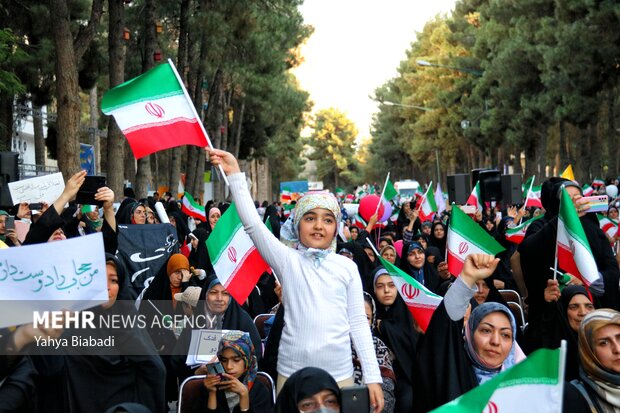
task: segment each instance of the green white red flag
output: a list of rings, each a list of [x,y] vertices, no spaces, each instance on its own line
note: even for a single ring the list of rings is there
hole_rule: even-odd
[[[423,196],[422,201],[420,205],[420,214],[422,218],[422,221],[428,220],[432,219],[432,215],[437,212],[438,208],[435,199],[435,195],[432,182],[430,182],[429,186]]]
[[[281,202],[285,202],[287,203],[291,202],[292,198],[292,193],[290,189],[286,187],[281,191],[280,198]]]
[[[354,215],[354,216],[352,220],[352,225],[361,229],[366,229],[366,228],[368,224],[359,214]]]
[[[448,230],[447,247],[447,259],[449,272],[455,276],[460,274],[466,257],[471,254],[479,253],[495,255],[505,250],[503,247],[479,225],[474,221],[458,207],[453,205],[451,218]]]
[[[206,216],[205,207],[196,202],[189,192],[185,192],[182,201],[182,212],[188,215],[201,220],[204,222],[206,221]]]
[[[594,192],[594,188],[591,186],[587,184],[584,184],[582,187],[583,196],[591,196]]]
[[[523,361],[448,403],[432,411],[432,413],[469,413],[473,412],[494,413],[556,413],[562,411],[565,364],[565,341],[559,349],[541,349],[532,353]]]
[[[543,217],[542,214],[538,216],[524,222],[523,223],[512,228],[507,229],[505,236],[507,240],[516,244],[520,244],[523,240],[525,236],[527,229],[531,223]]]
[[[535,176],[531,176],[533,177],[528,180],[529,185],[525,198],[525,202],[524,207],[531,207],[542,208],[542,203],[540,198],[541,194],[541,186],[533,186]]]
[[[193,145],[202,147],[211,146],[207,136],[183,85],[179,80],[176,70],[170,61],[154,68],[143,74],[107,91],[102,100],[102,112],[107,115],[112,115],[121,130],[126,137],[136,159],[141,158],[155,152],[174,147],[185,145]]]
[[[560,204],[560,210],[558,218],[557,227],[556,256],[558,261],[558,265],[562,270],[578,277],[588,286],[599,278],[598,269],[577,212],[572,200],[566,189],[562,188]]]
[[[234,203],[232,203],[220,219],[206,242],[210,258],[217,276],[221,283],[238,303],[244,303],[260,277],[265,271],[270,272],[270,268],[260,255],[249,236],[245,232]]]
[[[618,233],[618,222],[600,214],[597,214],[597,216],[600,228],[610,237],[615,237]]]
[[[479,182],[477,182],[474,188],[471,193],[471,194],[466,203],[466,205],[476,206],[477,211],[483,212],[484,208],[483,209],[482,201],[480,193],[480,186]]]
[[[433,293],[427,289],[420,283],[397,267],[379,256],[379,260],[388,272],[398,290],[401,297],[405,302],[409,310],[417,323],[423,331],[426,331],[432,315],[441,302],[442,297]]]
[[[382,199],[383,203],[391,201],[393,199],[398,195],[398,191],[397,191],[392,183],[389,178],[389,173],[384,186],[382,195]]]
[[[593,188],[595,186],[605,186],[605,181],[603,179],[599,178],[595,178],[592,184]]]

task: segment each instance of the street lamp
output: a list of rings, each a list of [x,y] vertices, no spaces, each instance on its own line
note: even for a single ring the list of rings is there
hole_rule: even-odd
[[[385,105],[392,106],[396,106],[416,109],[428,112],[434,111],[436,109],[431,108],[414,105],[403,104],[394,102],[381,100],[380,102]],[[436,163],[437,173],[437,182],[440,183],[441,181],[440,169],[438,148],[435,146]]]
[[[433,63],[423,60],[416,60],[416,62],[419,66],[432,67],[444,68],[453,70],[466,73],[471,74],[478,77],[482,76],[483,71],[478,70],[474,69],[457,67],[453,66],[439,64]]]

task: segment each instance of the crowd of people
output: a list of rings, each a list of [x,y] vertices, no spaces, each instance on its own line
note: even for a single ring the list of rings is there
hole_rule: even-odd
[[[108,187],[100,188],[95,196],[101,207],[72,203],[87,174],[81,171],[68,179],[64,191],[54,203],[33,211],[26,202],[0,211],[0,240],[13,249],[101,232],[103,236],[109,301],[94,310],[101,313],[116,312],[123,303],[131,303],[131,312],[153,318],[159,315],[202,315],[211,322],[209,329],[223,331],[215,359],[208,363],[187,364],[194,327],[149,329],[123,328],[119,341],[131,344],[133,352],[101,355],[36,355],[30,351],[38,337],[59,338],[73,332],[27,324],[0,330],[0,412],[165,412],[177,401],[184,401],[182,412],[340,412],[346,403],[344,388],[363,385],[368,391],[369,412],[427,412],[458,397],[525,359],[539,348],[558,348],[563,340],[567,342],[563,412],[620,412],[620,234],[602,230],[596,215],[588,212],[580,184],[563,178],[550,178],[541,185],[541,209],[489,203],[470,217],[506,250],[496,256],[475,253],[466,257],[461,274],[449,273],[447,240],[451,209],[427,219],[420,218],[419,200],[402,202],[397,219],[378,226],[376,214],[362,227],[354,224],[337,198],[327,191],[311,192],[298,199],[291,215],[285,218],[280,203],[254,202],[235,158],[225,151],[208,150],[212,162],[228,175],[232,201],[247,234],[272,271],[263,274],[245,302],[236,302],[216,275],[206,242],[231,203],[207,202],[204,223],[186,216],[172,193],[156,194],[140,201],[128,188],[120,205],[114,206],[115,195]],[[560,196],[564,189],[571,195],[596,263],[599,279],[586,285],[580,277],[554,265]],[[172,230],[177,242],[162,268],[153,272],[143,285],[137,286],[122,252],[118,234],[140,225],[159,225]],[[425,331],[417,324],[382,259],[394,265],[443,299]],[[603,215],[618,226],[617,181],[601,189],[610,195],[609,209]],[[506,239],[506,231],[537,215],[520,245]],[[21,241],[14,228],[5,228],[9,216],[31,224],[27,235]],[[181,383],[198,375],[202,384],[191,398],[185,399]],[[516,295],[519,312],[508,305],[506,291]],[[212,362],[220,363],[224,372],[214,373]],[[156,203],[162,202],[164,217]],[[274,401],[271,384],[278,395]]]

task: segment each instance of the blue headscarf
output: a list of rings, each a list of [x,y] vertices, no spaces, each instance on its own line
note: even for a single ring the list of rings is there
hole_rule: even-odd
[[[482,384],[493,377],[503,369],[511,368],[515,363],[516,322],[513,315],[507,307],[502,304],[494,302],[487,302],[478,306],[473,310],[465,328],[465,349],[472,363],[473,368],[479,384]],[[500,366],[488,366],[479,357],[473,340],[474,334],[480,323],[487,315],[494,312],[500,312],[506,315],[510,322],[512,333],[512,345],[509,354]]]

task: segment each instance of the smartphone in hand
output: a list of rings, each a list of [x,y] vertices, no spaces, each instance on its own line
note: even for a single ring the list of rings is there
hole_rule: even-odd
[[[84,181],[79,190],[76,196],[76,203],[83,205],[96,205],[100,207],[103,206],[103,202],[95,200],[94,196],[99,188],[106,186],[106,178],[103,176],[86,176]]]
[[[354,386],[352,387],[346,387],[341,389],[341,413],[351,413],[370,412],[370,407],[369,392],[367,386]]]
[[[13,216],[8,215],[5,225],[5,230],[11,230],[15,229],[15,221],[14,223],[15,217]]]

